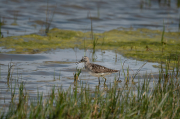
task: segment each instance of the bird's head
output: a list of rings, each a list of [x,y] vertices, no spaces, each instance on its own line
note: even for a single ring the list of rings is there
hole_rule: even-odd
[[[89,62],[89,58],[86,56],[82,57],[82,58],[78,63],[84,62],[85,63]]]

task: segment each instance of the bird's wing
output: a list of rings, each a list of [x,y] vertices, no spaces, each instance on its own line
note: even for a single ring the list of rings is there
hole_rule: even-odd
[[[96,64],[94,64],[90,63],[89,69],[93,72],[96,73],[101,73],[114,72],[118,72],[118,70],[116,70],[110,69],[100,65]]]

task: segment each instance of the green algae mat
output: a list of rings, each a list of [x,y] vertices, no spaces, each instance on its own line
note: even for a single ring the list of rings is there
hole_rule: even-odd
[[[180,59],[180,32],[165,32],[157,30],[141,29],[126,29],[122,28],[120,29],[116,29],[102,33],[96,33],[76,31],[68,30],[64,30],[53,28],[49,32],[46,36],[42,36],[34,34],[27,35],[21,36],[13,36],[0,39],[0,47],[3,47],[7,49],[13,49],[13,51],[7,52],[13,54],[33,54],[59,48],[63,49],[66,48],[70,48],[89,49],[93,49],[94,52],[99,49],[104,50],[113,50],[129,58],[134,58],[140,60],[144,60],[154,62],[169,62],[172,64],[176,62]]]

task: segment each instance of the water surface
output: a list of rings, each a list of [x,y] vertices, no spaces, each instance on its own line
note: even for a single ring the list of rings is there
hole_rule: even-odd
[[[66,1],[58,0],[46,0],[48,1],[40,0],[37,1],[33,0],[0,0],[0,12],[1,20],[4,24],[1,29],[4,37],[8,36],[17,35],[21,35],[33,33],[38,33],[43,35],[44,33],[43,29],[45,29],[48,22],[51,23],[50,28],[56,27],[60,29],[65,29],[86,31],[90,31],[91,25],[91,18],[93,22],[93,27],[94,31],[99,32],[109,31],[110,30],[121,27],[128,28],[141,28],[156,29],[163,30],[163,20],[166,26],[167,31],[179,31],[179,23],[180,9],[177,0],[172,0],[168,1],[164,0],[160,1],[156,0],[150,0],[149,2],[144,0],[102,0],[104,1],[99,0],[95,1],[89,0],[64,0]]]
[[[67,90],[71,86],[72,88],[76,85],[84,84],[88,84],[94,90],[97,86],[104,88],[104,79],[101,78],[101,83],[99,86],[98,78],[90,75],[87,71],[83,69],[84,64],[82,63],[76,65],[76,62],[80,60],[84,54],[84,50],[75,49],[77,50],[69,49],[57,49],[57,50],[39,54],[27,54],[29,55],[21,54],[0,54],[1,73],[0,80],[0,93],[4,95],[0,95],[0,104],[7,104],[11,99],[11,93],[15,86],[16,95],[19,91],[18,87],[20,83],[24,82],[25,89],[31,97],[37,97],[37,90],[45,95],[49,95],[48,94],[54,86],[58,87],[62,86],[63,90]],[[142,65],[147,62],[132,60],[134,59],[128,59],[119,54],[112,51],[101,51],[99,50],[93,55],[94,59],[93,63],[105,66],[109,68],[120,70],[120,78],[118,73],[107,76],[106,86],[110,86],[110,83],[114,83],[114,78],[118,79],[122,81],[119,85],[124,85],[125,79],[127,75],[127,69],[129,69],[129,74],[131,78]],[[157,63],[152,63],[148,62],[145,66],[141,68],[141,70],[138,74],[134,81],[136,82],[140,81],[144,81],[143,74],[155,74],[158,72],[158,68],[153,68],[152,65],[157,65]],[[74,84],[74,75],[76,71],[76,68],[83,70],[79,78],[81,80]],[[7,80],[8,70],[8,65],[11,61],[11,65],[14,65],[11,71],[12,76],[11,80]],[[91,51],[87,51],[86,54],[90,59],[93,62]],[[7,101],[4,103],[4,98]],[[124,74],[123,72],[124,69]]]

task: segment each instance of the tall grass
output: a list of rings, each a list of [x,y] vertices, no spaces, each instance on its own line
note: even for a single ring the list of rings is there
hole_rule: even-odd
[[[179,32],[180,30],[180,14],[179,16]],[[179,4],[180,4],[180,0],[179,0]]]
[[[165,29],[164,20],[163,23],[163,30],[161,39],[161,43],[163,46],[164,42],[164,35]]]
[[[7,80],[7,84],[9,88],[9,81],[12,80],[12,76],[13,72],[12,69],[14,65],[12,65],[11,61],[8,65],[8,69]]]
[[[97,44],[98,38],[94,37],[93,29],[93,25],[92,20],[91,18],[91,35],[93,47],[93,55],[95,53],[95,49]]]
[[[53,87],[48,97],[43,97],[43,94],[38,94],[37,99],[33,101],[29,96],[24,87],[24,82],[19,87],[19,92],[16,97],[19,100],[15,100],[13,96],[7,111],[0,112],[0,118],[6,118],[10,119],[15,118],[28,118],[32,119],[37,118],[47,118],[51,119],[58,118],[66,118],[70,119],[81,118],[104,118],[108,119],[119,118],[168,118],[175,119],[180,118],[180,105],[180,85],[179,75],[174,71],[177,71],[176,66],[173,71],[169,71],[167,61],[166,65],[167,69],[161,69],[159,73],[159,79],[153,80],[150,78],[145,79],[142,81],[135,84],[126,84],[126,83],[122,86],[118,85],[118,81],[108,87],[101,89],[97,88],[91,91],[89,85],[84,86],[80,82],[80,88],[76,87],[72,89],[71,87],[66,91],[62,90],[62,87],[57,88]],[[179,66],[179,63],[175,64]],[[168,70],[168,72],[165,71]]]
[[[95,60],[95,55],[96,47],[98,39],[98,38],[95,37],[93,32],[93,28],[92,19],[91,17],[91,31],[92,45],[93,46],[92,59],[93,63]]]
[[[1,30],[2,23],[1,20],[1,16],[0,18],[0,38],[4,37],[3,36]]]
[[[45,33],[47,34],[48,33],[53,19],[55,12],[56,6],[54,9],[52,13],[49,9],[49,7],[48,3],[49,5],[48,0],[47,1],[47,6],[46,11],[46,15],[45,28]],[[50,16],[51,14],[51,18]]]
[[[78,82],[76,81],[79,80],[79,76],[81,72],[81,69],[77,69],[76,67],[76,72],[72,75],[74,75],[74,82]]]
[[[1,79],[1,64],[0,66],[0,81]]]

